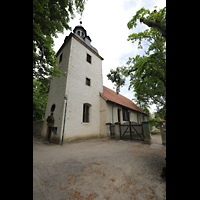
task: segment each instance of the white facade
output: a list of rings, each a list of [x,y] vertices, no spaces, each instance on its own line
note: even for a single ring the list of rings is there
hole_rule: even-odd
[[[64,133],[64,141],[69,141],[81,137],[92,137],[100,135],[100,101],[99,92],[103,92],[102,65],[102,58],[94,51],[84,44],[84,42],[74,34],[71,33],[68,37],[64,44],[59,51],[57,56],[59,60],[62,54],[62,61],[58,65],[58,69],[66,73],[66,77],[62,76],[59,78],[53,77],[51,81],[45,117],[46,120],[51,113],[51,106],[55,103],[55,109],[53,113],[55,121],[53,126],[57,128],[57,134],[51,133],[51,141],[53,142],[60,143],[62,138],[64,124],[65,124]],[[85,103],[90,105],[89,110],[89,122],[83,122],[83,106]],[[48,122],[44,121],[43,130],[42,134],[46,138],[48,133],[47,127],[47,123]],[[87,60],[87,53],[91,58],[91,64]],[[90,86],[86,85],[86,78],[90,80]],[[67,96],[67,102],[63,97]],[[64,118],[65,113],[66,114],[65,121]]]
[[[122,115],[123,107],[123,106],[110,102],[106,102],[106,123],[113,123],[120,122],[122,124],[126,122],[123,118],[123,113]],[[133,122],[140,123],[147,120],[147,117],[141,113],[138,112],[131,109],[128,109],[129,117],[130,117],[129,120]],[[118,109],[119,111],[119,120],[118,117]]]
[[[101,119],[101,136],[110,136],[106,133],[110,132],[108,130],[108,128],[110,128],[105,126],[106,123],[110,123],[115,124],[116,122],[120,122],[122,124],[127,124],[127,120],[126,122],[123,118],[123,109],[124,107],[122,105],[116,104],[117,103],[106,101],[101,95],[100,99],[101,105],[100,113]],[[147,121],[147,115],[145,115],[139,112],[132,110],[134,109],[125,108],[127,109],[128,109],[129,116],[130,118],[128,119],[132,122],[134,122],[140,124],[144,121]],[[119,116],[118,114],[119,111]]]

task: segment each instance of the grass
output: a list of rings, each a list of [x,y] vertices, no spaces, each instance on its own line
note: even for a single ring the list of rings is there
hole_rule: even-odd
[[[152,136],[153,135],[158,134],[160,134],[160,131],[151,131]]]

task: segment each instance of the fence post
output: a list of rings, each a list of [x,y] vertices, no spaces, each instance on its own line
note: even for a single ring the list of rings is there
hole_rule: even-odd
[[[143,132],[144,138],[144,142],[150,144],[151,139],[150,132],[150,125],[148,121],[144,121],[142,122]]]
[[[132,142],[132,134],[131,125],[131,121],[129,121],[129,125],[130,133],[130,139]]]
[[[120,134],[120,127],[121,123],[120,122],[116,122],[115,125],[115,139],[118,140],[119,140],[121,135]]]
[[[166,145],[166,121],[162,121],[158,122],[160,123],[160,129],[161,133],[162,143],[164,145]]]

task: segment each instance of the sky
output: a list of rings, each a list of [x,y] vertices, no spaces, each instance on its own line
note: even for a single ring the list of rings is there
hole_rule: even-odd
[[[146,30],[148,27],[142,23],[138,22],[138,26],[136,28],[129,30],[126,24],[129,22],[139,9],[143,7],[151,11],[155,9],[154,6],[157,6],[157,10],[166,6],[166,0],[87,0],[85,6],[82,17],[76,13],[76,17],[69,22],[69,26],[73,29],[78,25],[80,25],[80,17],[82,22],[82,25],[86,30],[92,41],[91,44],[93,46],[98,50],[100,56],[104,58],[102,62],[103,85],[115,91],[114,83],[109,80],[106,75],[110,72],[110,69],[114,69],[120,66],[125,65],[129,57],[134,57],[137,55],[144,55],[144,49],[138,49],[137,41],[134,45],[131,41],[127,41],[128,37],[131,33],[137,33]],[[66,31],[66,29],[63,34],[61,33],[57,34],[59,38],[54,38],[54,51],[57,52],[63,43],[66,36],[70,35],[70,30]],[[127,79],[125,86],[121,87],[120,94],[132,100],[134,97],[135,99],[133,90],[128,90],[129,84],[129,79]],[[150,112],[153,113],[156,111],[156,104],[150,106]]]

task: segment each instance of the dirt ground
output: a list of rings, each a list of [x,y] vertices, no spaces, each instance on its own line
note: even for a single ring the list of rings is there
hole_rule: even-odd
[[[134,141],[110,140],[102,138],[93,139],[70,143],[65,144],[62,146],[50,143],[45,143],[40,139],[33,137],[33,199],[42,200],[105,200],[164,200],[166,196],[166,179],[161,177],[162,167],[166,166],[165,160],[166,152],[166,147],[161,144],[161,135],[153,135],[151,144],[145,144],[140,141]]]

